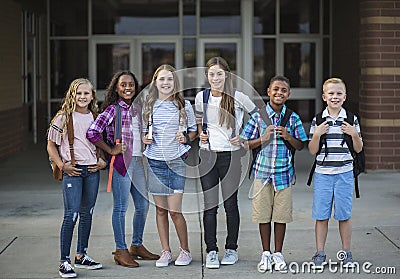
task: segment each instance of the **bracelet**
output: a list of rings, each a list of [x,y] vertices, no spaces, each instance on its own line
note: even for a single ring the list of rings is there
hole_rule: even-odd
[[[184,131],[183,133],[184,137],[185,135],[186,141],[185,145],[190,145],[191,142],[190,137],[186,131]]]

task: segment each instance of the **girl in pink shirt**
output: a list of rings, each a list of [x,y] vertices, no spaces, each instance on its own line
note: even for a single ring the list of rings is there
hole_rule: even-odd
[[[70,257],[70,250],[74,227],[79,216],[78,241],[74,264],[75,268],[96,269],[102,268],[102,264],[95,261],[86,254],[87,250],[92,220],[92,216],[98,192],[100,175],[98,171],[106,166],[106,162],[102,158],[97,159],[96,152],[96,148],[86,137],[86,131],[94,120],[94,116],[98,110],[96,97],[94,88],[90,81],[86,79],[80,78],[72,81],[66,95],[61,108],[51,121],[48,136],[47,151],[52,161],[56,163],[63,173],[62,184],[64,207],[64,216],[60,236],[60,241],[61,255],[59,269],[59,273],[61,277],[66,278],[77,277],[72,267]],[[71,154],[68,139],[67,126],[69,121],[73,121],[73,127],[74,141],[73,146],[75,165],[71,161]]]

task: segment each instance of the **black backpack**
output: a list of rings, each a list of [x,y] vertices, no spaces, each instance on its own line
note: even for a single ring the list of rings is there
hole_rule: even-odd
[[[353,169],[355,189],[356,198],[360,198],[358,180],[358,175],[363,172],[365,172],[365,154],[363,149],[358,153],[354,151],[353,142],[351,136],[347,134],[344,134],[344,137],[341,143],[342,147],[345,141],[347,145],[353,158]],[[316,158],[321,152],[323,145],[327,146],[326,145],[326,133],[320,137],[319,148],[318,152],[316,154],[314,162],[309,174],[309,177],[306,185],[310,186],[311,184],[312,178],[315,171],[316,165]],[[351,125],[355,124],[354,123],[354,115],[351,111],[346,111],[347,118],[343,119]],[[327,119],[322,118],[322,111],[316,115],[316,125],[319,125]],[[325,148],[325,153],[324,160],[327,155],[327,148]]]
[[[269,144],[269,142],[261,145],[253,149],[252,150],[252,161],[250,165],[249,172],[249,178],[251,177],[252,169],[253,166],[257,157],[257,155],[265,146]],[[266,106],[259,110],[259,111],[261,118],[266,124],[268,126],[272,124],[270,119],[266,111]],[[282,138],[280,138],[284,143],[291,153],[292,155],[291,163],[294,169],[294,158],[296,149],[286,140]],[[286,108],[285,114],[283,117],[281,121],[280,126],[285,127],[293,111],[287,107]],[[260,135],[261,133],[261,127],[260,129]]]

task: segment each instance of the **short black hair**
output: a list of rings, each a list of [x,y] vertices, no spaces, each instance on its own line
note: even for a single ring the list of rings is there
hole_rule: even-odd
[[[271,84],[275,81],[282,81],[286,83],[287,83],[287,84],[289,87],[290,89],[290,82],[288,78],[284,76],[280,75],[277,75],[275,76],[270,79],[269,86],[271,86]]]

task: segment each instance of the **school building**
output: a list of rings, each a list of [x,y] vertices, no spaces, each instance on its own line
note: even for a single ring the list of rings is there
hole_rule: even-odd
[[[291,79],[292,94],[287,104],[299,113],[307,128],[314,115],[324,107],[321,98],[323,80],[331,76],[340,77],[346,82],[348,94],[345,106],[360,117],[368,170],[400,171],[400,0],[151,0],[1,0],[0,5],[0,52],[1,56],[0,79],[0,158],[5,159],[26,148],[32,143],[42,145],[45,153],[46,130],[70,82],[77,77],[88,77],[94,84],[101,99],[113,73],[120,69],[129,69],[136,74],[142,86],[147,86],[156,67],[163,63],[168,63],[179,69],[204,66],[206,60],[213,56],[222,56],[228,61],[234,73],[241,77],[254,87],[260,95],[264,96],[269,79],[276,74],[284,74]],[[193,100],[196,90],[187,90],[183,93],[187,99]]]

